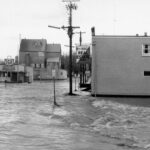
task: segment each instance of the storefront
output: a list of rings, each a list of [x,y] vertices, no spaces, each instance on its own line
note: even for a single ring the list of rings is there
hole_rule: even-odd
[[[31,80],[33,77],[33,72],[32,74],[30,73],[34,71],[31,71],[31,68],[29,73],[28,71],[29,69],[25,69],[25,67],[21,65],[0,65],[0,82],[4,82],[19,83],[28,82],[28,81],[32,82],[32,80]],[[28,78],[27,80],[27,76],[28,74]],[[31,78],[30,80],[28,79]]]

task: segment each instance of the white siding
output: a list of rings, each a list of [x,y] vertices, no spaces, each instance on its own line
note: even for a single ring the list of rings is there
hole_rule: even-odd
[[[144,76],[144,71],[150,71],[150,57],[146,57],[142,56],[142,45],[146,43],[150,44],[150,37],[112,37],[98,36],[94,36],[92,40],[93,45],[92,48],[92,94],[121,95],[150,95],[150,76]]]

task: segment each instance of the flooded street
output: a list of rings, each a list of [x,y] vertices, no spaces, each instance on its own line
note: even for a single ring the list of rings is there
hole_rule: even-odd
[[[91,97],[89,93],[77,91],[78,95],[72,96],[67,95],[69,86],[68,81],[56,81],[56,100],[60,107],[53,106],[53,82],[35,82],[31,84],[8,84],[5,86],[2,82],[0,85],[0,149],[9,150],[107,150],[133,150],[131,149],[140,150],[146,150],[150,149],[150,108],[148,107],[148,97],[145,101],[147,100],[147,104],[143,105],[142,104],[136,105],[135,100],[131,100],[130,103],[125,103],[131,99],[126,98],[121,99],[109,98],[99,98]],[[139,101],[143,99],[138,99]]]

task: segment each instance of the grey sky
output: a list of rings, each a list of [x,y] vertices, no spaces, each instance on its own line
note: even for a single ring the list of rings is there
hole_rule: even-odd
[[[13,57],[18,54],[19,36],[20,33],[22,38],[34,39],[38,39],[43,38],[47,39],[49,43],[62,43],[62,50],[65,52],[70,50],[63,46],[68,44],[69,40],[65,31],[48,28],[48,25],[55,25],[57,26],[68,25],[68,18],[67,11],[65,7],[65,3],[62,2],[62,0],[0,0],[1,3],[0,8],[0,34],[1,34],[0,38],[1,44],[0,43],[1,58],[6,58],[9,54]],[[150,21],[149,17],[150,13],[150,0],[81,0],[77,2],[78,8],[76,11],[73,11],[73,25],[82,27],[75,31],[83,31],[87,33],[83,35],[83,42],[87,43],[91,43],[91,35],[90,30],[92,26],[96,26],[96,34],[103,34],[130,35],[134,35],[138,33],[142,35],[146,32],[150,33]],[[74,35],[73,43],[78,43],[79,35]]]

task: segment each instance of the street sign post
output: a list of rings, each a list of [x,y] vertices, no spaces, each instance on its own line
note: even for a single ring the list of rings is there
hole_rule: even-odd
[[[59,106],[56,101],[56,95],[55,92],[56,94],[55,89],[55,82],[56,74],[56,70],[54,69],[52,69],[52,73],[53,83],[54,95],[54,104],[55,106]]]
[[[56,70],[54,69],[52,69],[52,77],[55,78],[56,76]]]

